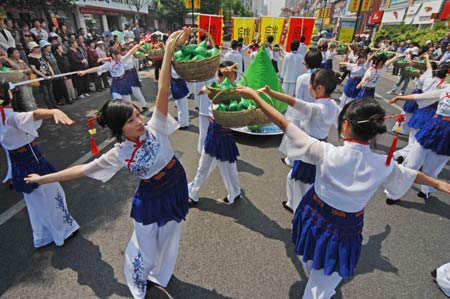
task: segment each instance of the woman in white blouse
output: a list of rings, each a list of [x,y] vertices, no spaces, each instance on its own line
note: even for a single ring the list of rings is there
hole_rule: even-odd
[[[186,174],[182,166],[175,156],[168,136],[178,129],[178,124],[168,113],[168,106],[171,60],[177,36],[181,34],[177,44],[182,45],[190,35],[190,30],[184,28],[184,32],[175,32],[169,38],[162,66],[155,111],[146,126],[143,117],[130,102],[109,100],[99,112],[98,121],[100,125],[109,127],[116,138],[121,142],[122,136],[127,138],[99,158],[87,164],[75,166],[53,174],[41,176],[32,174],[25,180],[29,183],[45,184],[57,181],[65,181],[87,176],[105,182],[124,166],[142,179],[134,195],[131,216],[134,220],[134,231],[125,253],[125,274],[128,286],[134,298],[145,298],[148,281],[166,287],[174,271],[178,250],[181,224],[188,212],[188,194]]]
[[[309,278],[302,298],[331,298],[335,293],[335,289],[342,279],[353,276],[361,251],[364,208],[377,189],[382,185],[392,193],[401,197],[414,182],[431,186],[450,194],[450,184],[429,177],[418,171],[406,168],[395,163],[386,166],[386,156],[371,152],[368,141],[387,131],[384,122],[385,112],[376,101],[367,99],[351,102],[344,106],[338,121],[340,135],[344,137],[344,145],[338,147],[311,137],[300,129],[286,120],[284,116],[260,98],[257,92],[246,87],[238,88],[242,97],[254,99],[266,114],[284,131],[288,138],[287,154],[289,158],[302,160],[316,165],[316,176],[315,183],[303,198],[295,213],[293,224],[293,240],[296,253],[302,256]]]

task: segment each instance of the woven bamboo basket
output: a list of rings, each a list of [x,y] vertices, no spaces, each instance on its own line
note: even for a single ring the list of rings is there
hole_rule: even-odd
[[[251,122],[247,125],[262,125],[271,122],[271,119],[264,113],[262,109],[257,107],[254,111],[253,114],[253,118]],[[270,102],[270,103],[273,107],[273,103],[271,97],[266,93],[264,93],[264,94]]]
[[[403,76],[408,77],[420,77],[420,71],[417,69],[405,68],[403,71]]]
[[[148,59],[155,59],[160,58],[161,60],[164,56],[164,50],[163,48],[161,52],[161,49],[153,49],[146,52],[146,55]]]
[[[0,72],[0,77],[4,78],[7,81],[11,83],[15,83],[23,81],[24,75],[22,71],[10,71],[6,72]]]
[[[208,96],[210,99],[214,99],[213,102],[214,104],[218,104],[224,101],[229,100],[237,100],[241,98],[241,97],[237,91],[236,93],[236,87],[225,89],[216,88],[206,85]],[[239,74],[244,78],[244,79],[246,83],[245,86],[248,86],[248,81],[245,75],[241,72],[234,69],[232,70]]]
[[[220,63],[220,52],[214,56],[200,60],[192,61],[178,61],[174,59],[172,61],[173,67],[180,77],[187,81],[206,81],[214,77],[215,74]],[[193,29],[193,31],[199,31],[207,34],[212,44],[212,47],[215,47],[215,43],[213,38],[210,33],[202,29]]]
[[[426,62],[414,61],[412,61],[411,64],[411,66],[415,68],[420,70],[425,71],[427,70],[427,67]]]
[[[400,68],[404,68],[409,67],[411,66],[411,62],[410,61],[406,61],[402,60],[401,61],[395,60],[393,63],[393,65]]]
[[[136,52],[133,54],[134,58],[141,60],[145,59],[145,53],[142,52],[138,53]]]
[[[234,128],[243,127],[248,125],[252,122],[255,109],[250,109],[239,111],[217,111],[214,106],[214,104],[219,104],[230,100],[220,96],[228,90],[221,90],[212,100],[211,104],[212,106],[212,110],[215,122],[227,128]]]

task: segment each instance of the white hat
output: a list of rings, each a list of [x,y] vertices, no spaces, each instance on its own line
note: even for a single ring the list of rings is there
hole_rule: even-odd
[[[411,50],[411,54],[414,55],[419,55],[419,48],[417,47],[413,47]]]
[[[105,43],[101,40],[100,40],[95,43],[98,45],[103,44]]]

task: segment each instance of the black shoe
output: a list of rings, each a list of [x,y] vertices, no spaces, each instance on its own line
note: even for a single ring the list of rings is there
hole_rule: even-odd
[[[386,204],[391,205],[397,204],[396,203],[400,200],[395,200],[388,198],[386,200]]]
[[[141,108],[142,112],[146,111],[150,108],[146,107],[143,107]]]
[[[420,192],[417,193],[417,196],[421,198],[427,199],[429,198],[429,194],[425,193],[424,193],[420,191]]]
[[[293,214],[293,209],[291,208],[287,205],[287,201],[283,201],[282,204],[284,208],[288,211]]]
[[[437,273],[437,269],[435,269],[431,271],[431,276],[435,279],[436,279]]]
[[[402,164],[404,161],[404,157],[403,156],[399,156],[396,160],[397,164]]]
[[[289,167],[291,167],[291,166],[287,164],[285,159],[287,158],[281,157],[280,159],[283,164]]]
[[[230,203],[230,200],[229,202],[228,197],[225,197],[223,200],[224,202],[228,204],[232,204],[234,203],[240,198],[241,194],[240,194],[234,198],[232,203]]]
[[[189,198],[188,201],[188,205],[192,206],[198,204],[199,201],[196,201],[191,198]]]
[[[179,130],[188,130],[189,126],[181,126],[180,125]]]

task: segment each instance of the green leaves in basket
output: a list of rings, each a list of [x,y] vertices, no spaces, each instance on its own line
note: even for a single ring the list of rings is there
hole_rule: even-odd
[[[230,79],[228,77],[224,77],[226,78],[219,84],[218,84],[215,82],[214,82],[209,86],[213,88],[226,89],[233,88],[237,86],[236,83],[232,83]]]
[[[207,55],[207,49],[203,47],[199,46],[194,50],[194,53],[198,56],[206,57]]]
[[[184,55],[182,51],[180,50],[179,50],[175,52],[174,55],[175,59],[178,60],[179,60],[183,59]]]
[[[204,40],[197,45],[200,47],[202,47],[206,49],[207,47],[207,43],[206,39]]]
[[[215,47],[212,48],[208,50],[207,51],[207,55],[210,57],[212,57],[218,54],[219,54],[219,49]]]
[[[195,55],[195,50],[197,47],[197,45],[193,44],[188,44],[190,45],[183,46],[180,50],[182,51],[183,55],[188,56],[186,55],[191,55],[195,56],[196,54]]]
[[[218,109],[217,107],[216,111],[221,112],[229,111],[228,110],[228,106],[223,103],[221,103],[218,105]]]
[[[190,60],[196,61],[205,59],[207,57],[205,57],[201,55],[197,55],[195,56]]]
[[[406,67],[405,70],[409,72],[418,72],[419,70],[417,68],[411,67]]]
[[[220,103],[216,109],[216,111],[221,112],[237,112],[255,108],[256,106],[255,102],[252,100],[245,99],[241,98],[239,102],[236,100],[231,100],[228,106],[226,103]]]
[[[7,67],[3,65],[2,69],[0,69],[0,72],[8,72],[9,71],[9,67],[8,69]]]
[[[207,50],[207,45],[206,41],[207,40],[203,41],[199,44],[191,44],[181,47],[181,49],[175,52],[174,55],[175,60],[180,61],[186,61],[190,60],[197,61],[201,60],[215,56],[219,53],[219,49],[215,48],[213,48],[209,50]]]
[[[229,111],[238,111],[238,104],[236,100],[232,100],[230,103],[229,107]]]

